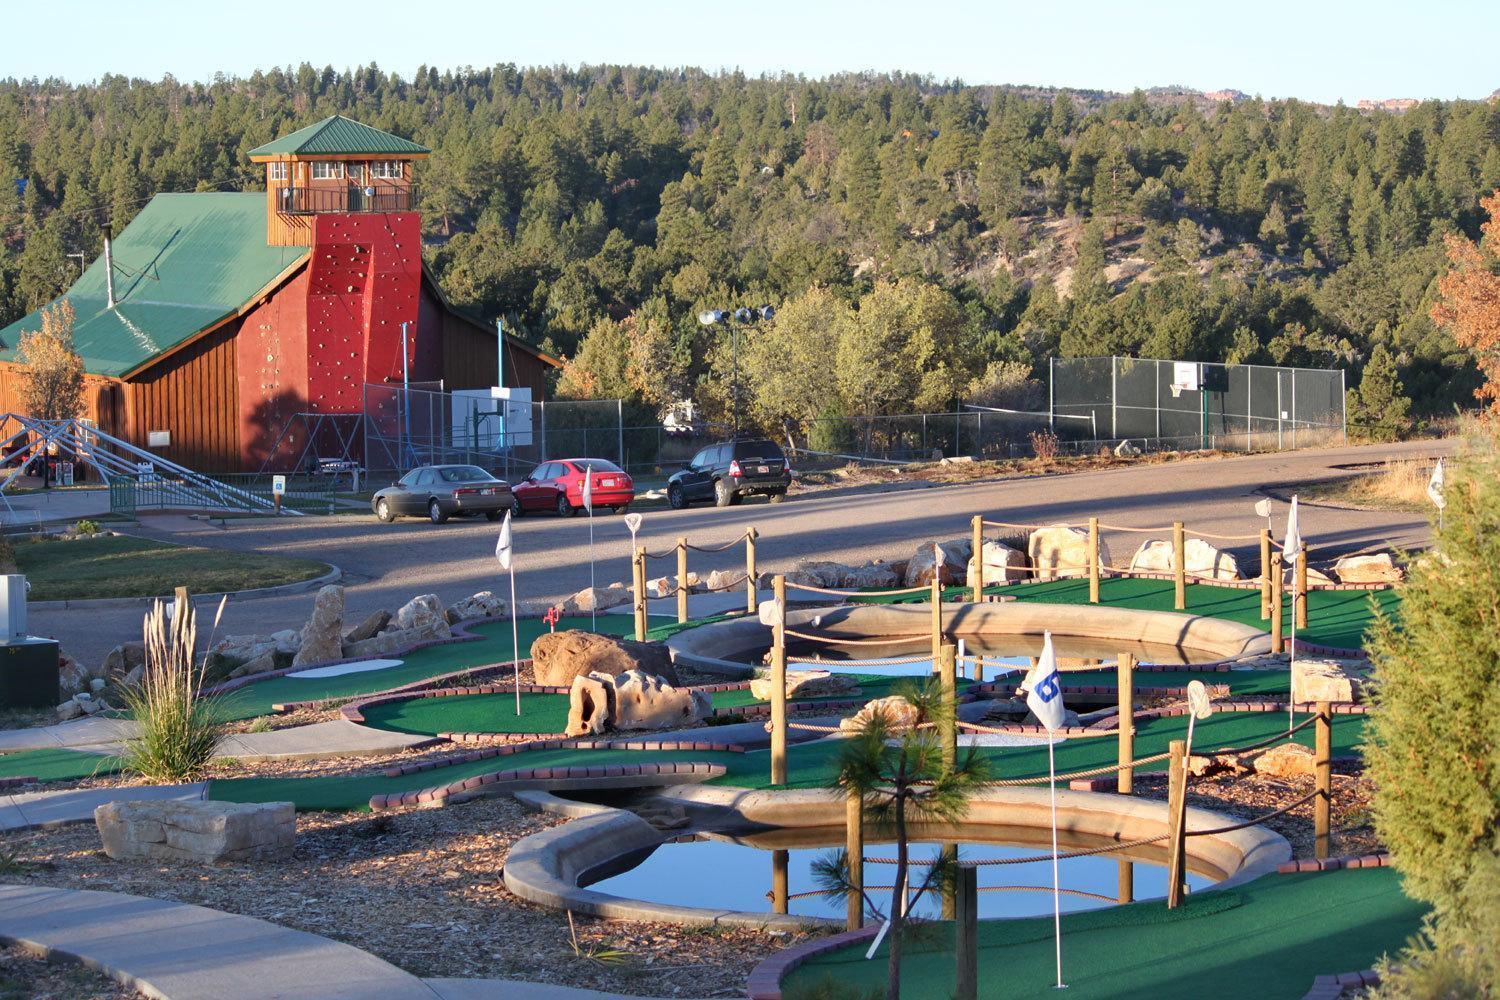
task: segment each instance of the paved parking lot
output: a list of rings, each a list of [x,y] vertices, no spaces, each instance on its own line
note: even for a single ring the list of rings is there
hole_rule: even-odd
[[[774,507],[759,499],[726,510],[707,507],[646,512],[640,538],[653,550],[669,548],[680,534],[703,546],[730,540],[757,526],[761,569],[779,570],[811,557],[853,562],[880,557],[906,557],[922,540],[966,536],[972,514],[1019,523],[1079,521],[1095,514],[1112,523],[1143,528],[1184,520],[1191,530],[1249,534],[1262,526],[1251,510],[1261,487],[1284,487],[1341,474],[1339,466],[1448,452],[1447,442],[1424,441],[1145,466],[926,489],[808,494]],[[393,609],[414,595],[432,591],[449,603],[484,588],[503,593],[506,585],[493,555],[497,526],[481,520],[434,525],[412,518],[387,526],[366,514],[233,522],[223,529],[183,517],[146,518],[140,534],[236,552],[261,551],[336,563],[345,571],[347,619],[354,620],[379,608]],[[589,585],[589,519],[529,515],[515,524],[517,584],[520,601],[553,602]],[[1302,532],[1312,545],[1347,551],[1385,543],[1413,545],[1425,542],[1428,528],[1422,515],[1307,506],[1302,515]],[[141,608],[32,612],[32,632],[58,637],[71,654],[92,661],[118,642],[140,635]],[[303,625],[312,606],[309,594],[230,602],[220,633],[267,632]],[[599,585],[629,580],[629,534],[621,517],[604,512],[594,519],[594,556]],[[716,555],[691,554],[691,570],[743,568],[743,550],[738,548]],[[1116,560],[1125,561],[1144,536],[1122,534],[1111,540]],[[653,577],[676,571],[664,560],[651,565]],[[1253,543],[1238,550],[1254,563]]]

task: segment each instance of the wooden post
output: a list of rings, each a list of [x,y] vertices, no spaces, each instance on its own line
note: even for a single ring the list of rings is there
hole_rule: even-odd
[[[1284,652],[1283,629],[1283,589],[1281,584],[1282,574],[1282,555],[1279,550],[1272,552],[1270,560],[1270,571],[1274,584],[1272,589],[1271,608],[1271,650],[1274,655]]]
[[[1174,606],[1176,610],[1186,610],[1185,589],[1186,578],[1185,567],[1185,549],[1184,526],[1183,522],[1178,521],[1173,523],[1173,555],[1175,590],[1175,601]]]
[[[1315,785],[1318,796],[1314,800],[1315,857],[1321,859],[1329,857],[1331,808],[1331,735],[1332,711],[1330,703],[1323,701],[1316,704],[1317,720],[1315,724]]]
[[[977,868],[965,867],[958,870],[956,893],[955,939],[956,985],[954,995],[955,1000],[976,1000],[978,977],[977,933],[978,913]]]
[[[773,850],[772,855],[772,892],[773,912],[777,914],[788,914],[789,902],[789,850]]]
[[[771,736],[771,785],[786,785],[787,776],[786,641],[785,637],[786,619],[786,593],[784,576],[779,574],[773,579],[774,597],[777,607],[777,623],[773,629],[772,661]]]
[[[1185,865],[1185,843],[1186,743],[1180,739],[1169,743],[1168,846],[1168,869],[1167,908],[1175,908],[1181,904],[1183,896],[1183,877]]]
[[[1089,517],[1088,553],[1089,565],[1089,603],[1098,604],[1100,599],[1100,565],[1099,542],[1099,523],[1097,517]]]
[[[645,642],[647,629],[646,558],[644,546],[638,546],[634,556],[633,569],[635,596],[635,641]]]
[[[758,607],[758,600],[757,529],[753,525],[747,529],[746,538],[746,588],[747,614],[755,615]]]
[[[1308,551],[1305,544],[1299,547],[1296,558],[1294,582],[1294,612],[1297,627],[1306,629],[1308,621]]]
[[[689,617],[688,608],[688,550],[686,537],[679,537],[676,544],[677,564],[677,619],[679,623],[686,623]]]
[[[1117,772],[1117,792],[1121,794],[1131,794],[1133,790],[1133,768],[1128,766],[1134,758],[1133,691],[1134,658],[1131,653],[1119,652],[1117,657],[1118,737],[1118,762],[1120,766]]]
[[[931,642],[933,661],[933,672],[937,673],[937,662],[943,642],[943,624],[942,601],[941,564],[935,564],[929,599],[931,607],[931,627],[932,631]]]
[[[1117,862],[1117,881],[1118,885],[1117,894],[1117,903],[1126,904],[1134,901],[1133,890],[1133,862],[1125,858],[1120,858]]]
[[[1270,529],[1262,528],[1260,535],[1261,598],[1261,620],[1268,620],[1271,616],[1273,578],[1270,563],[1272,539]]]
[[[864,837],[862,797],[851,790],[846,797],[846,851],[850,892],[847,899],[846,930],[857,930],[863,926],[864,909],[863,896],[864,864]]]
[[[937,663],[940,688],[943,701],[943,716],[939,732],[944,771],[951,771],[956,761],[957,739],[958,730],[956,716],[956,649],[954,645],[945,643],[940,646]]]
[[[972,555],[973,577],[970,581],[971,591],[971,598],[974,603],[981,603],[983,599],[983,590],[984,584],[983,573],[984,569],[983,558],[983,516],[975,514],[972,519]]]

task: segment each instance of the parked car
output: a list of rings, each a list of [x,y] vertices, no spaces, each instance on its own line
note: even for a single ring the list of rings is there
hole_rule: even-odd
[[[529,512],[554,511],[560,516],[569,517],[584,507],[583,492],[585,476],[592,469],[592,502],[596,511],[601,507],[620,513],[626,511],[634,498],[634,487],[632,478],[616,465],[608,460],[589,458],[575,458],[542,463],[524,480],[513,487],[517,517]]]
[[[445,523],[450,517],[469,517],[482,515],[491,521],[499,520],[505,510],[514,504],[513,495],[507,483],[481,468],[468,465],[436,465],[415,468],[392,485],[376,492],[371,499],[372,511],[380,521],[390,522],[403,515],[426,515],[435,524]]]
[[[695,502],[712,500],[719,508],[737,504],[743,496],[765,494],[772,504],[784,499],[793,477],[793,472],[781,448],[773,441],[757,438],[730,441],[702,449],[683,468],[668,479],[667,494],[669,505],[675,509],[682,509]]]

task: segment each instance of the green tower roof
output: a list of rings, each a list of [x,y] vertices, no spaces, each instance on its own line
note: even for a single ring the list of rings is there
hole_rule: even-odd
[[[431,152],[428,148],[340,115],[335,115],[251,150],[248,154],[251,158],[300,155],[374,155],[425,156]]]

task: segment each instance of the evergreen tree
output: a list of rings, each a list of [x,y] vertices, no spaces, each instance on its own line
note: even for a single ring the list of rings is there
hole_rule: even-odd
[[[1396,360],[1383,344],[1377,344],[1371,352],[1357,388],[1349,391],[1348,416],[1350,424],[1374,440],[1392,440],[1409,430],[1410,424],[1409,414],[1411,402],[1404,394],[1404,388],[1397,370]]]

